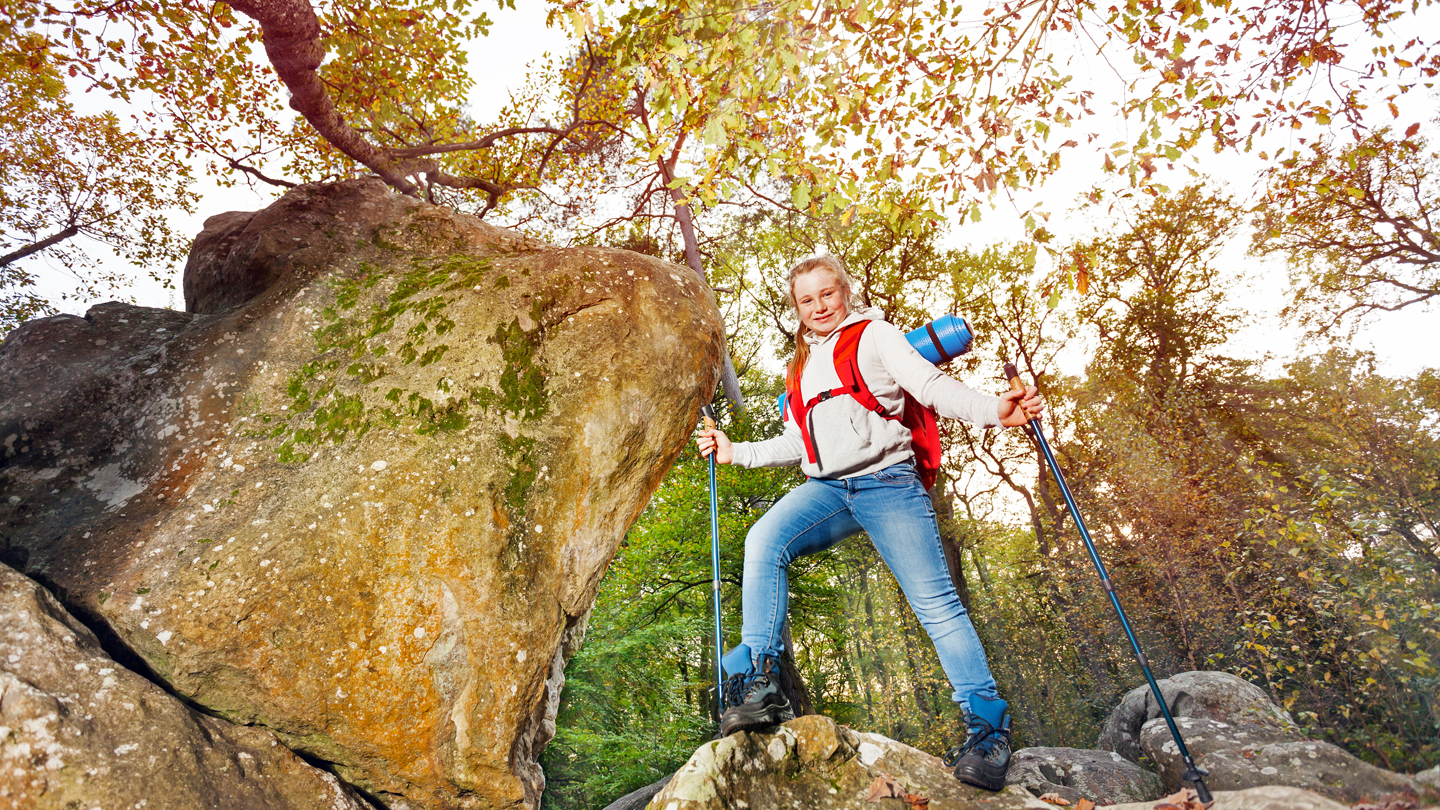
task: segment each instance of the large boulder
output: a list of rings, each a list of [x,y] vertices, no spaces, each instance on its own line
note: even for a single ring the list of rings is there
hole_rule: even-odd
[[[1212,671],[1189,671],[1159,680],[1158,685],[1173,716],[1212,719],[1230,723],[1244,722],[1254,725],[1298,732],[1298,728],[1288,714],[1273,703],[1263,691],[1249,682],[1228,673]],[[1148,685],[1143,685],[1129,691],[1108,717],[1096,743],[1098,749],[1115,752],[1132,761],[1139,762],[1143,752],[1140,745],[1140,732],[1146,722],[1163,716]]]
[[[1440,789],[1440,765],[1420,772],[1413,776],[1414,780],[1419,783],[1433,788]]]
[[[1205,782],[1211,790],[1236,790],[1269,785],[1296,786],[1352,804],[1396,792],[1420,792],[1421,786],[1408,777],[1366,763],[1339,747],[1273,727],[1247,723],[1231,724],[1216,720],[1179,717],[1176,721],[1195,764],[1209,772]],[[1145,723],[1139,740],[1144,753],[1158,767],[1167,791],[1177,790],[1184,786],[1179,777],[1186,770],[1177,745],[1162,718]]]
[[[1241,721],[1233,722],[1185,716],[1174,718],[1190,754],[1196,761],[1213,752],[1257,748],[1270,744],[1309,741],[1298,729],[1279,728]],[[1179,757],[1178,746],[1162,717],[1147,722],[1142,728],[1139,741],[1142,752],[1152,765],[1158,768],[1168,786],[1179,783],[1173,781],[1183,769]]]
[[[237,725],[193,711],[150,681],[120,666],[104,652],[97,638],[60,606],[46,590],[9,567],[0,564],[0,806],[38,810],[103,807],[143,807],[149,810],[188,810],[201,807],[234,810],[359,810],[371,807],[331,775],[307,764],[265,730]]]
[[[262,213],[218,218],[197,243],[185,285],[189,314],[111,304],[21,326],[0,349],[0,556],[53,589],[80,618],[130,651],[174,691],[220,717],[271,729],[287,744],[393,807],[536,807],[545,781],[535,760],[551,735],[565,661],[578,645],[599,581],[622,536],[686,441],[717,380],[724,333],[711,293],[693,273],[656,259],[614,249],[552,249],[466,216],[390,193],[376,180],[298,187]]]
[[[734,808],[813,808],[817,810],[864,810],[889,806],[900,807],[905,793],[928,801],[929,810],[1007,810],[1025,807],[1054,810],[1023,791],[994,793],[962,784],[935,757],[877,734],[858,733],[822,715],[805,715],[776,728],[772,733],[739,732],[701,747],[649,803],[650,810],[730,810]],[[893,799],[876,805],[884,796]]]
[[[1073,803],[1083,798],[1102,805],[1126,802],[1153,801],[1163,797],[1166,793],[1158,776],[1115,753],[1060,747],[1032,747],[1014,751],[1005,784],[1023,787],[1035,796],[1054,794]]]

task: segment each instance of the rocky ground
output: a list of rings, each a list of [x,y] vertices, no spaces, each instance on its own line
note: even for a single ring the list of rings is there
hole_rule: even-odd
[[[959,784],[937,758],[878,735],[857,732],[818,716],[801,717],[769,733],[741,733],[706,745],[667,782],[620,800],[609,810],[712,810],[769,807],[843,808],[898,807],[922,810],[1028,807],[1039,808],[1111,806],[1128,810],[1205,810],[1201,804],[1184,800],[1179,751],[1147,686],[1129,692],[1109,717],[1096,749],[1031,748],[1015,751],[1006,791],[996,794]],[[1291,718],[1256,686],[1222,672],[1187,672],[1159,682],[1196,764],[1211,771],[1205,782],[1216,800],[1210,810],[1408,810],[1440,804],[1440,767],[1412,777],[1376,768],[1331,745],[1305,738]]]

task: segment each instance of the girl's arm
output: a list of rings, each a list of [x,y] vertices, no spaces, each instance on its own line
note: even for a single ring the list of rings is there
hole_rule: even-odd
[[[716,429],[703,430],[695,439],[701,456],[707,456],[714,451],[717,463],[732,464],[747,468],[795,466],[801,463],[803,456],[803,443],[798,429],[793,421],[786,422],[785,432],[776,438],[755,442],[731,442],[726,434]]]
[[[877,321],[868,327],[862,340],[872,340],[878,361],[900,387],[941,416],[969,421],[980,427],[996,427],[1002,425],[1001,398],[981,393],[947,375],[917,352],[898,328],[886,321]]]

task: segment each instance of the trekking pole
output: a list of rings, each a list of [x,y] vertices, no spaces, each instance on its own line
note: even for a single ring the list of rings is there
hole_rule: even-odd
[[[717,715],[723,711],[724,701],[724,692],[722,668],[721,588],[719,554],[718,502],[717,494],[715,450],[709,454],[709,484],[712,551],[712,580],[715,638],[715,670],[717,702]],[[712,430],[717,426],[715,416],[712,406],[707,404],[701,408],[706,428]]]
[[[1029,420],[1029,427],[1045,458],[1098,574],[1103,588],[1107,594],[1132,647],[1187,769],[1180,777],[1194,784],[1198,800],[1208,804],[1213,800],[1203,780],[1209,772],[1197,766],[1190,754],[1135,634],[1121,605],[1112,582],[1086,527],[1085,523],[1051,449],[1043,434],[1038,417]],[[1013,363],[1006,363],[1003,370],[1012,389],[1021,390],[1025,388]]]

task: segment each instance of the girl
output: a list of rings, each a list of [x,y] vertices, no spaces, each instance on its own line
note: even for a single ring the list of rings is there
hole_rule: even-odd
[[[696,441],[702,455],[749,468],[800,465],[808,480],[778,501],[752,528],[746,537],[742,595],[742,643],[724,657],[726,709],[721,718],[721,734],[769,726],[795,717],[779,660],[788,599],[787,567],[796,557],[822,552],[850,535],[865,531],[900,584],[911,606],[930,636],[965,717],[969,737],[945,757],[961,781],[993,790],[1002,789],[1010,758],[1008,704],[999,697],[980,641],[948,575],[932,504],[916,472],[910,433],[897,419],[907,393],[942,416],[965,419],[982,427],[1021,426],[1044,411],[1035,388],[1008,392],[997,398],[981,394],[949,377],[923,358],[896,327],[880,319],[878,310],[853,305],[851,281],[836,257],[825,255],[804,259],[789,271],[789,294],[800,321],[790,374],[805,402],[842,385],[832,357],[837,338],[845,328],[867,321],[856,348],[856,365],[870,392],[892,418],[865,409],[851,396],[837,395],[816,403],[807,415],[810,452],[793,417],[782,435],[766,441],[732,443],[721,430],[703,430]]]

